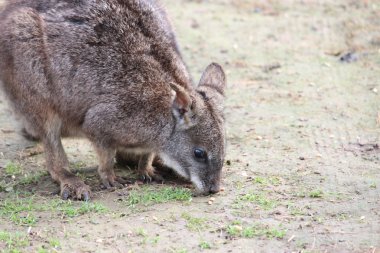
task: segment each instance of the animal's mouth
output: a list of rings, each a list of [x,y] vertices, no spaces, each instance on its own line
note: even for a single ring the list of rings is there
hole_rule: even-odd
[[[214,194],[215,194],[219,191],[214,191],[216,192],[206,189],[199,189],[195,187],[194,196],[208,196]]]
[[[191,179],[190,179],[195,188],[195,194],[198,196],[207,196],[209,195],[218,193],[220,190],[220,184],[218,183],[214,183],[216,184],[209,185],[203,182],[197,177],[195,177],[191,176]]]

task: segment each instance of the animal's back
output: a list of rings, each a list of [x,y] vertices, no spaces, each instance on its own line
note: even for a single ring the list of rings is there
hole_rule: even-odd
[[[3,81],[7,92],[13,101],[20,101],[17,106],[23,111],[31,103],[37,102],[50,107],[69,118],[74,111],[81,116],[92,104],[128,97],[131,103],[150,98],[140,94],[154,92],[161,90],[153,85],[161,85],[173,81],[185,87],[189,86],[190,80],[175,43],[174,37],[164,12],[156,1],[122,0],[55,0],[45,1],[35,0],[29,1],[11,0],[1,15],[0,60],[1,69],[0,77]]]

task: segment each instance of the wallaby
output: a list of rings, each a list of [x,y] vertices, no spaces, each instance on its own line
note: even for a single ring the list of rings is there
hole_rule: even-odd
[[[15,112],[21,117],[27,133],[32,137],[40,139],[44,145],[48,170],[53,179],[60,184],[62,198],[89,200],[90,188],[80,179],[70,172],[68,161],[61,142],[61,136],[86,137],[92,142],[99,158],[98,172],[105,187],[114,187],[126,183],[115,175],[113,167],[116,152],[142,154],[139,165],[139,173],[151,179],[155,174],[151,163],[156,154],[164,164],[186,179],[192,182],[198,194],[217,193],[220,188],[221,173],[225,154],[225,137],[223,111],[224,91],[226,83],[224,71],[217,63],[210,64],[204,72],[197,86],[193,85],[189,74],[178,49],[175,37],[165,12],[161,5],[154,0],[9,0],[0,15],[0,79],[5,92]]]

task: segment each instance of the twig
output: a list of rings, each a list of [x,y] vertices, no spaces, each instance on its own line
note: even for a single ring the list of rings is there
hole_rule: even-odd
[[[288,240],[288,242],[291,242],[295,237],[295,235],[292,235]]]

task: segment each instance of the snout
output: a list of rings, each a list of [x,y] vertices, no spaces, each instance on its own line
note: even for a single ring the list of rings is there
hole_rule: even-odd
[[[220,184],[218,183],[213,185],[209,188],[209,194],[215,194],[219,192],[220,190]]]
[[[217,193],[220,191],[221,180],[221,170],[220,170],[213,173],[209,173],[201,176],[197,175],[191,175],[190,179],[193,184],[195,188],[195,195],[202,195],[204,196]]]
[[[206,196],[211,194],[215,194],[219,192],[220,190],[220,184],[218,183],[216,183],[209,186],[201,187],[196,187],[199,185],[194,185],[196,189],[195,192],[195,196]]]

